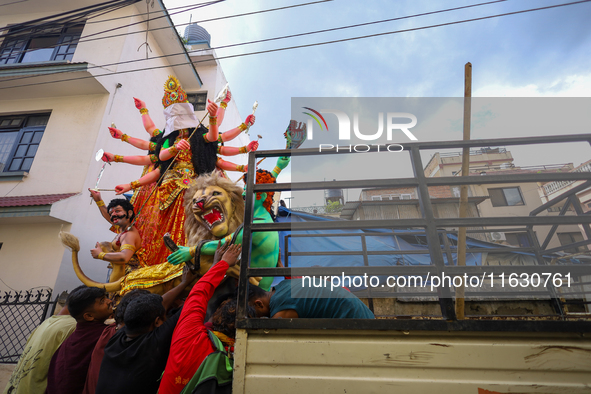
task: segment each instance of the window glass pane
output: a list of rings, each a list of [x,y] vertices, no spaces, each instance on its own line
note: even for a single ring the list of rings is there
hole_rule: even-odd
[[[30,142],[33,135],[33,132],[28,132],[24,133],[21,139],[20,143],[28,143]]]
[[[27,150],[27,145],[19,145],[16,151],[14,156],[17,157],[21,157],[25,156],[25,154]]]
[[[20,63],[31,62],[35,62],[46,61],[50,60],[54,50],[54,47],[58,42],[59,37],[54,36],[52,37],[40,37],[32,38],[22,59]]]
[[[32,142],[33,143],[39,143],[41,141],[43,134],[42,130],[41,131],[35,132],[34,135]]]
[[[503,195],[502,189],[488,189],[489,194],[493,206],[506,206],[507,204],[505,200],[504,193]]]
[[[3,171],[7,164],[8,159],[14,144],[18,135],[18,132],[4,132],[0,134],[0,171]]]
[[[33,126],[43,126],[47,125],[49,117],[49,115],[45,115],[41,116],[33,116],[29,117],[26,126],[30,127]]]
[[[0,126],[6,126],[10,125],[11,121],[11,119],[4,119],[0,121]]]
[[[22,159],[14,159],[11,164],[9,170],[10,171],[18,171],[20,168],[21,162],[22,164]]]
[[[84,27],[83,23],[82,25],[80,25],[69,27],[66,29],[66,33],[71,34],[76,34],[79,36],[80,36]]]
[[[524,205],[518,188],[507,188],[503,190],[507,203],[507,205],[511,206],[520,205]]]
[[[17,119],[12,119],[11,123],[9,124],[12,126],[19,126],[21,123],[23,119],[24,118],[15,118]]]
[[[28,157],[34,157],[37,151],[38,147],[38,145],[30,145],[28,149],[26,155]]]
[[[22,167],[21,165],[21,170],[24,171],[29,171],[31,167],[33,160],[33,158],[28,158],[24,159],[24,161]]]

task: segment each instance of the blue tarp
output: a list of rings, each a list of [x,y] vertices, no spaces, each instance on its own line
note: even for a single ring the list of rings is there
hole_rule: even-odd
[[[404,254],[376,255],[368,256],[368,265],[373,266],[419,265],[430,265],[431,261],[423,230],[394,230],[394,233],[406,233],[402,235],[393,235],[391,229],[374,229],[370,230],[310,230],[293,232],[289,231],[280,231],[280,248],[284,248],[286,235],[292,234],[288,243],[288,252],[342,251],[363,252],[361,236],[337,236],[344,233],[365,234],[367,250],[372,252],[381,251],[397,251],[401,250],[424,251],[424,254]],[[291,256],[287,266],[295,267],[326,266],[364,266],[363,254],[350,254],[352,255],[320,256]],[[280,206],[277,222],[307,222],[339,220],[288,210]],[[467,265],[482,265],[482,255],[478,253],[470,253],[467,257]],[[493,244],[482,246],[482,241],[471,245],[472,240],[468,240],[469,246],[490,247],[499,247]],[[307,237],[294,237],[294,235],[299,235],[303,234]]]

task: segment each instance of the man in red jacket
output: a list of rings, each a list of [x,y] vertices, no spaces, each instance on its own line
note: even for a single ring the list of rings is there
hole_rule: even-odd
[[[204,324],[204,320],[207,309],[207,305],[217,287],[223,279],[228,268],[235,265],[241,250],[241,245],[226,246],[222,248],[218,247],[214,257],[214,264],[193,288],[185,302],[181,315],[173,334],[169,356],[159,389],[159,394],[178,394],[191,379],[205,358],[216,350],[208,336],[208,331]],[[214,324],[214,329],[218,329]]]

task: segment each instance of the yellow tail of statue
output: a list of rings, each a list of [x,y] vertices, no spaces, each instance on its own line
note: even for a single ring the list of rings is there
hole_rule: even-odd
[[[97,282],[87,277],[82,270],[79,264],[78,253],[80,250],[80,243],[77,237],[70,233],[62,231],[60,231],[59,236],[62,243],[66,248],[72,251],[72,261],[74,270],[77,276],[85,286],[104,288],[108,292],[119,292],[121,289],[121,284],[122,278],[115,282],[105,283]]]

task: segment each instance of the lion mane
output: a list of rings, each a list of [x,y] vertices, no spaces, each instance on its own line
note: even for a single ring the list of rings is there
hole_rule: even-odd
[[[229,234],[233,233],[243,221],[245,207],[242,195],[243,189],[230,180],[222,177],[215,171],[208,174],[204,174],[195,179],[184,194],[185,222],[184,226],[187,245],[196,245],[202,240],[212,240],[217,239],[209,230],[198,222],[195,218],[192,211],[192,200],[196,191],[211,186],[216,186],[225,190],[230,197],[231,201],[235,208],[234,214],[229,218]]]

